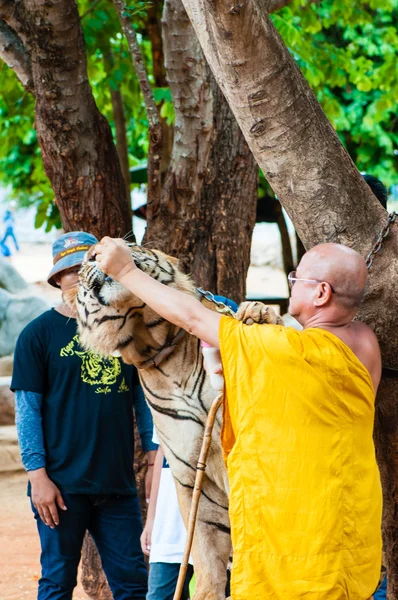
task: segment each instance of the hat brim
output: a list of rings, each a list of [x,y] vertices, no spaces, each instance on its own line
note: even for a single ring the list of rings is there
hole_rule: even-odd
[[[63,271],[78,265],[81,265],[85,256],[86,251],[82,251],[74,253],[59,260],[53,267],[48,276],[47,281],[50,285],[56,288],[60,288],[59,284],[55,281],[54,276],[59,273]]]

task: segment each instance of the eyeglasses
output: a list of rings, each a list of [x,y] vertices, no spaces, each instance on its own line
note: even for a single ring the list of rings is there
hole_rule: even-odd
[[[330,283],[321,281],[321,280],[310,279],[298,278],[296,276],[296,271],[293,271],[288,274],[288,281],[290,289],[292,289],[296,281],[303,281],[305,282],[317,284],[322,283],[328,283],[333,294],[335,291]]]

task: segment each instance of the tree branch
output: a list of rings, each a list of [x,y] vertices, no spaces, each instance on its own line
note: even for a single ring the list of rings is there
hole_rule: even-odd
[[[130,52],[143,96],[149,122],[149,126],[155,125],[160,123],[159,115],[152,89],[148,77],[142,53],[141,52],[133,25],[130,19],[126,14],[127,8],[123,0],[113,0],[120,20],[123,32],[127,40]]]
[[[148,204],[159,201],[161,192],[160,183],[160,163],[162,140],[162,132],[159,114],[151,85],[149,81],[142,53],[131,20],[126,13],[127,9],[123,0],[113,0],[116,10],[118,14],[123,32],[127,40],[130,52],[143,97],[149,125],[149,132],[150,144],[148,160]]]
[[[0,20],[4,21],[13,29],[18,32],[19,17],[18,12],[18,3],[14,0],[0,0]]]
[[[80,20],[82,20],[87,16],[94,10],[101,0],[93,0],[92,5],[80,16]]]
[[[0,57],[16,74],[19,80],[25,89],[33,94],[34,90],[31,67],[31,63],[29,54],[17,34],[4,21],[0,19]]]

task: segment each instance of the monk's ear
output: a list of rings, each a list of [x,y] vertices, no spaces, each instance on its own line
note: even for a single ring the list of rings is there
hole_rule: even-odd
[[[332,292],[329,284],[325,282],[321,282],[317,287],[316,295],[314,301],[314,305],[318,307],[323,307],[330,301],[332,296]]]

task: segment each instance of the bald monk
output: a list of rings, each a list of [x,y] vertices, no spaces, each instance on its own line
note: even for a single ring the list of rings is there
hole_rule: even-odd
[[[220,347],[226,384],[222,444],[226,456],[230,485],[230,512],[234,559],[232,578],[232,600],[324,600],[369,600],[377,585],[381,566],[381,489],[373,442],[374,399],[381,375],[380,351],[375,335],[367,325],[353,321],[364,293],[367,276],[365,261],[354,251],[338,244],[319,245],[305,254],[295,273],[290,274],[291,297],[288,311],[304,326],[301,332],[276,325],[247,325],[204,308],[196,299],[159,283],[135,267],[128,246],[105,237],[97,247],[97,263],[104,272],[119,281],[163,317],[210,344]]]

